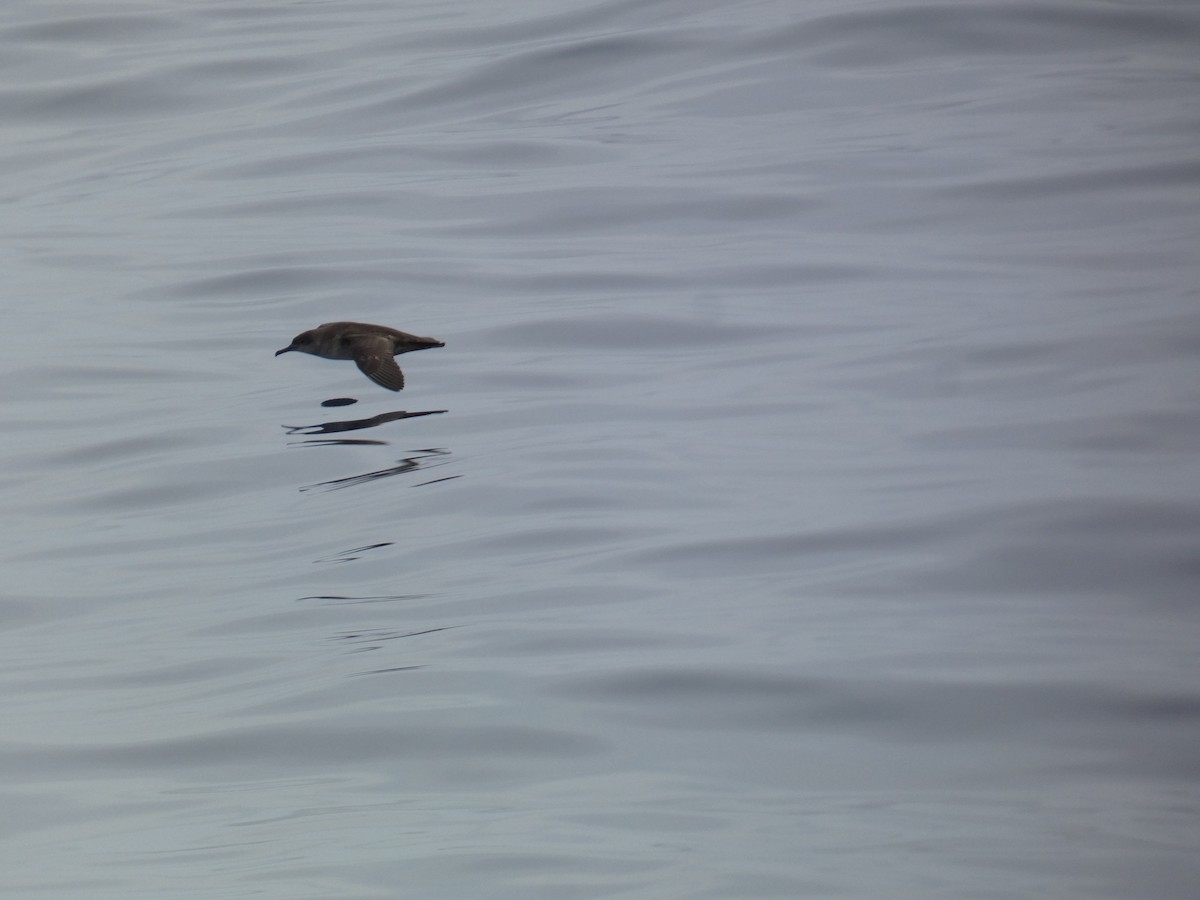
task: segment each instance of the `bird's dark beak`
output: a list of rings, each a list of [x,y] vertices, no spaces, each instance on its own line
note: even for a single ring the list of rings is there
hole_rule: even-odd
[[[274,354],[276,357],[282,354],[290,351],[294,349],[290,344],[289,346],[279,350]]]

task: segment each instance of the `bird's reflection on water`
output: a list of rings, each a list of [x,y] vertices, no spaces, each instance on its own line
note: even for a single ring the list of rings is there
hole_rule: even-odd
[[[432,448],[416,451],[386,468],[300,487],[299,491],[324,490],[335,490],[367,483],[391,476],[408,473],[446,463],[450,454],[448,450]],[[446,413],[446,409],[410,412],[398,410],[360,419],[330,421],[311,425],[293,426],[282,426],[288,435],[329,435],[375,427],[383,424],[408,418]],[[312,447],[323,446],[386,445],[388,441],[377,439],[353,438],[326,438],[288,442],[290,446]],[[421,482],[412,486],[420,486],[453,479],[460,476],[450,476]]]
[[[331,605],[340,605],[418,601],[426,599],[427,595],[423,594],[403,594],[401,595],[355,596],[335,595],[314,595],[297,598],[297,602],[319,601]]]
[[[449,451],[432,448],[402,459],[396,465],[374,471],[304,486],[299,489],[305,491],[319,489],[334,490],[361,484],[392,476],[411,472],[447,462],[444,458],[450,455]],[[456,475],[422,482],[412,486],[421,486],[460,477]]]
[[[407,418],[447,413],[447,410],[437,410],[410,412],[398,410],[363,419],[333,421],[311,425],[299,426],[283,426],[288,434],[309,435],[330,434],[369,428]],[[387,443],[382,441],[325,441],[323,442],[296,442],[299,443]]]
[[[363,553],[393,546],[394,542],[390,541],[384,541],[366,545],[355,547],[340,551],[330,556],[314,559],[314,563],[343,563],[355,561],[360,558]]]

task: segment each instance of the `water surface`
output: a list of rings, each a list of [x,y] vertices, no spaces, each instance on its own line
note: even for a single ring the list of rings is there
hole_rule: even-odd
[[[633,897],[1192,898],[1196,885],[1200,502],[1197,11],[1183,3],[595,2],[587,4],[127,3],[112,10],[71,2],[9,4],[3,19],[3,256],[7,283],[0,621],[2,868],[7,893],[23,897]],[[445,349],[403,357],[407,389],[383,392],[348,363],[272,353],[299,331],[338,319],[378,322],[444,340]]]

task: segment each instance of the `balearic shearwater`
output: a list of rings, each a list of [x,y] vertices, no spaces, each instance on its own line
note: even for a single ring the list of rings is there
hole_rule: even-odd
[[[404,376],[393,357],[403,353],[435,347],[444,347],[444,343],[433,338],[416,336],[385,326],[351,322],[335,322],[324,324],[296,336],[288,346],[276,352],[275,357],[290,351],[298,351],[329,359],[353,359],[360,370],[374,382],[392,391],[400,391],[404,386]]]

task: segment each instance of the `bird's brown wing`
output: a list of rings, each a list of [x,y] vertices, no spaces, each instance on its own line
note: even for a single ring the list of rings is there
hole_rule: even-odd
[[[404,386],[404,376],[393,356],[393,343],[390,338],[382,336],[355,336],[351,342],[351,351],[358,368],[370,379],[385,388],[399,392]]]

